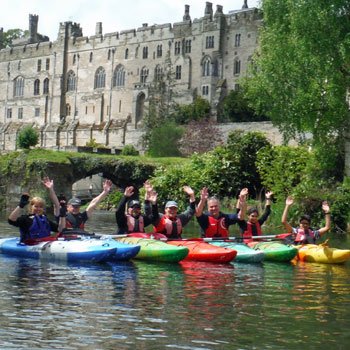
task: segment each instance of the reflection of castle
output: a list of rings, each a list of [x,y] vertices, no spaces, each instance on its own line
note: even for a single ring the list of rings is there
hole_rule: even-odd
[[[203,17],[191,20],[189,5],[185,5],[185,11],[181,22],[149,26],[145,23],[141,28],[110,33],[102,35],[102,23],[97,23],[95,36],[84,37],[79,24],[70,22],[60,23],[57,41],[49,42],[48,38],[37,33],[38,16],[30,16],[29,36],[15,42],[11,48],[4,48],[0,52],[0,149],[14,150],[17,132],[23,124],[31,124],[40,129],[41,147],[83,146],[91,139],[108,147],[121,147],[125,144],[135,144],[140,135],[140,125],[147,105],[152,83],[162,78],[171,66],[173,95],[180,104],[191,103],[194,97],[199,95],[209,100],[214,108],[229,89],[238,89],[238,80],[246,70],[249,61],[257,45],[257,33],[262,21],[261,12],[255,8],[249,9],[245,0],[242,9],[224,14],[222,6],[217,5],[215,13],[210,2],[206,3]]]

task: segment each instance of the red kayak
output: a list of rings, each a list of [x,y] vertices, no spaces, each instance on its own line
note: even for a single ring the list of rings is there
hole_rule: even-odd
[[[167,240],[167,236],[157,233],[133,233],[128,235],[129,236],[147,238],[160,239],[166,241],[166,243],[176,246],[182,246],[188,248],[189,252],[187,256],[184,260],[189,260],[206,262],[219,263],[228,263],[232,261],[237,255],[237,251],[233,249],[225,248],[211,245],[205,242],[193,240],[189,239],[189,240],[184,239],[182,240]]]

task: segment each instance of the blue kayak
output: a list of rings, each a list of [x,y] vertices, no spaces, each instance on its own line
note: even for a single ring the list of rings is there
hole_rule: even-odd
[[[77,262],[101,262],[110,261],[116,258],[117,254],[117,247],[112,241],[92,239],[80,240],[61,240],[41,242],[34,245],[26,245],[19,242],[19,238],[15,237],[0,239],[0,253],[18,257],[40,259],[54,261]]]

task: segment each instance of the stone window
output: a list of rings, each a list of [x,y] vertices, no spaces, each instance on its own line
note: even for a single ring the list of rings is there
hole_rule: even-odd
[[[185,43],[185,53],[191,53],[191,40],[186,40]]]
[[[18,109],[18,119],[23,119],[23,108],[21,107],[19,108]]]
[[[206,39],[206,48],[214,48],[214,36],[207,36]]]
[[[147,59],[148,57],[148,47],[143,47],[143,59]]]
[[[90,64],[93,60],[93,52],[90,52],[89,60]]]
[[[211,59],[208,57],[206,57],[203,61],[203,70],[202,75],[205,76],[210,76],[211,74]]]
[[[128,47],[125,51],[125,59],[128,59],[129,55],[129,51]]]
[[[21,68],[21,61],[19,61],[18,64],[17,69],[20,70]]]
[[[202,88],[202,95],[204,96],[208,96],[209,94],[209,86],[207,85],[203,85]]]
[[[118,87],[125,86],[125,77],[126,75],[124,67],[122,65],[118,65],[115,70],[114,72],[113,81],[113,87]]]
[[[6,117],[7,115],[7,119],[11,119],[12,117],[12,108],[8,108],[7,110]]]
[[[181,65],[177,65],[179,66],[176,66],[175,73],[175,79],[180,80],[181,78],[181,69],[182,69]]]
[[[68,73],[67,82],[67,92],[71,91],[75,91],[76,87],[76,77],[74,72],[73,71],[69,71]]]
[[[240,74],[241,66],[241,61],[239,59],[235,59],[234,62],[234,75],[238,75]]]
[[[76,64],[77,60],[77,56],[75,53],[73,56],[73,62],[72,62],[74,66]]]
[[[141,70],[140,77],[140,82],[144,84],[145,83],[147,82],[148,74],[149,74],[149,70],[145,67],[144,66]]]
[[[34,82],[34,95],[39,95],[40,93],[40,80],[38,79],[37,78]]]
[[[46,71],[49,71],[50,67],[50,60],[48,57],[46,60]]]
[[[43,94],[48,94],[49,92],[49,79],[47,78],[46,77],[43,83]]]
[[[157,57],[162,57],[162,45],[160,44],[161,45],[157,45]]]
[[[41,66],[42,62],[41,59],[38,59],[37,64],[37,72],[40,72],[41,70]]]
[[[237,91],[241,90],[240,89],[240,84],[235,84],[234,86],[234,90]]]
[[[241,38],[241,34],[236,34],[235,37],[235,45],[233,46],[238,47],[240,46]]]
[[[96,89],[100,88],[104,88],[105,86],[106,75],[105,71],[103,67],[99,67],[96,72],[95,74],[94,87]]]
[[[24,78],[22,77],[17,77],[14,81],[14,97],[20,97],[24,95]]]
[[[182,42],[178,41],[176,42],[175,43],[174,50],[174,54],[177,55],[179,55],[181,52],[181,43]]]
[[[161,81],[163,77],[163,70],[161,66],[159,65],[157,65],[155,69],[155,81]]]
[[[71,115],[71,108],[70,104],[66,104],[66,115],[69,116]]]
[[[36,107],[35,110],[35,117],[40,117],[40,107]]]

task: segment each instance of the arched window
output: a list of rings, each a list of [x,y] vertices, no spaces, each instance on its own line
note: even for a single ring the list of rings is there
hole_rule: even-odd
[[[115,70],[114,72],[113,81],[113,87],[118,87],[125,86],[125,77],[126,73],[124,68],[122,65],[118,65]]]
[[[140,82],[142,83],[146,83],[147,81],[148,76],[149,72],[147,68],[145,67],[144,66],[141,70],[140,77]]]
[[[157,57],[162,57],[162,45],[160,44],[161,45],[157,45]]]
[[[38,79],[37,78],[34,82],[34,95],[39,95],[40,93],[40,80]]]
[[[105,71],[103,67],[99,67],[96,72],[95,74],[94,87],[96,89],[100,88],[104,88],[105,87],[105,83],[106,77]]]
[[[22,77],[17,77],[14,81],[14,97],[19,97],[24,95],[24,78]]]
[[[76,77],[74,72],[73,71],[69,71],[68,73],[67,82],[67,91],[75,91],[76,87]]]
[[[203,76],[210,76],[211,74],[211,61],[209,57],[206,57],[203,61],[203,70],[202,72]]]
[[[128,59],[129,54],[129,50],[128,47],[125,51],[125,59]]]
[[[71,108],[70,104],[66,104],[66,114],[67,116],[71,115]]]
[[[43,83],[43,94],[48,94],[49,92],[49,80],[50,79],[46,78]]]
[[[161,81],[163,76],[163,70],[161,66],[159,65],[157,65],[155,69],[155,72],[154,77],[155,81]]]
[[[148,57],[148,47],[143,47],[143,59],[147,59]]]
[[[235,59],[234,64],[234,75],[238,75],[240,74],[241,66],[241,61],[239,59]]]

